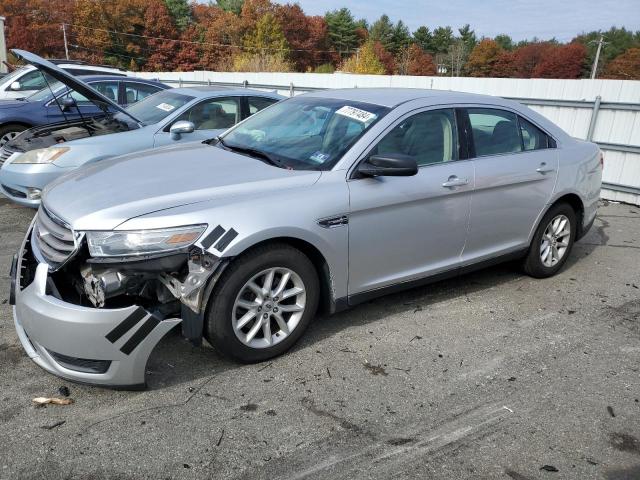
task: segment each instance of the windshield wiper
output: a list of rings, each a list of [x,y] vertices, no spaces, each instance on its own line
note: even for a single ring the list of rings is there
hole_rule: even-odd
[[[257,149],[247,147],[243,147],[232,145],[225,143],[221,137],[216,137],[216,141],[222,146],[227,149],[233,151],[240,153],[245,153],[253,157],[261,160],[270,165],[275,166],[279,168],[284,168],[282,162],[276,159],[276,158],[269,154]]]

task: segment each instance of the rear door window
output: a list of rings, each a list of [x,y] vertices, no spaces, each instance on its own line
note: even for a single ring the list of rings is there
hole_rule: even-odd
[[[550,148],[552,147],[552,142],[548,135],[539,128],[527,120],[521,117],[519,117],[520,130],[522,137],[524,149],[526,151],[536,150]]]
[[[159,87],[141,83],[135,82],[124,82],[125,96],[125,104],[130,105],[135,103],[155,93],[161,89]]]
[[[263,97],[248,97],[249,115],[252,115],[278,101],[279,100],[271,98]]]
[[[485,156],[523,152],[523,147],[520,135],[517,115],[511,112],[497,109],[481,108],[468,108],[467,111],[472,132],[476,156],[480,157]]]

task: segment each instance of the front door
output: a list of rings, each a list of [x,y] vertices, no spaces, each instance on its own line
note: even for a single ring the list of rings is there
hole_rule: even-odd
[[[453,108],[424,111],[407,116],[388,131],[366,156],[394,153],[409,155],[415,158],[419,166],[417,175],[409,177],[379,177],[348,180],[350,195],[349,240],[349,296],[360,293],[454,269],[459,265],[467,235],[471,195],[474,183],[473,161],[460,159],[456,117]]]
[[[182,134],[179,140],[173,140],[169,132],[170,125],[157,132],[154,141],[154,146],[159,146],[172,144],[178,141],[185,142],[212,139],[237,123],[241,117],[240,99],[237,97],[228,97],[224,98],[219,98],[209,99],[196,104],[177,118],[172,123],[183,120],[192,122],[195,127],[194,132],[190,133]]]
[[[552,139],[532,123],[510,111],[488,108],[468,108],[467,112],[475,150],[475,189],[471,206],[471,222],[468,241],[463,255],[466,264],[527,247],[530,232],[552,196],[558,171],[558,154]]]

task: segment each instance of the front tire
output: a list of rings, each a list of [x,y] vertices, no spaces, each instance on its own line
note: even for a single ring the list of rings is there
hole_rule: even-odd
[[[560,203],[551,207],[541,221],[535,233],[523,266],[526,273],[535,278],[545,278],[555,275],[565,264],[570,254],[576,237],[577,225],[576,213],[568,203]]]
[[[7,143],[8,143],[16,137],[23,131],[27,129],[27,127],[23,125],[15,124],[7,124],[9,125],[0,126],[0,149]]]
[[[213,347],[224,355],[244,363],[260,362],[279,355],[290,349],[302,335],[315,315],[318,306],[320,285],[317,272],[310,260],[300,251],[286,244],[274,244],[256,248],[240,257],[231,264],[220,278],[212,294],[205,325],[205,337]]]

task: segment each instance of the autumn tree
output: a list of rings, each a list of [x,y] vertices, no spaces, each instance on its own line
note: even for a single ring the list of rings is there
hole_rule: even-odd
[[[473,77],[489,77],[493,75],[495,66],[503,51],[496,41],[489,39],[482,39],[475,47],[470,54],[467,62],[465,66],[466,72]]]
[[[594,31],[578,35],[571,41],[582,43],[587,49],[585,64],[590,67],[594,61],[597,48],[597,43],[601,35],[604,37],[606,44],[601,50],[599,62],[599,71],[604,71],[608,63],[631,48],[640,48],[640,31],[633,32],[624,28],[612,27],[607,31]],[[582,75],[588,77],[591,68],[586,68]]]
[[[164,39],[177,39],[178,35],[173,19],[165,3],[161,0],[148,0],[148,4],[144,17],[144,30],[145,36],[150,37],[147,41],[147,45],[148,55],[146,63],[146,70],[157,71],[172,71],[175,67],[176,50],[180,47],[177,42],[169,41]]]
[[[341,69],[343,71],[351,73],[364,74],[376,74],[380,75],[385,73],[385,66],[380,61],[376,53],[373,42],[369,41],[362,46],[357,53],[352,56],[342,64]]]
[[[491,75],[492,77],[503,78],[508,78],[514,76],[514,70],[515,54],[510,51],[503,50],[498,57],[494,63],[493,68]]]
[[[553,44],[546,42],[534,42],[518,48],[514,51],[513,66],[513,75],[519,78],[532,78],[537,67],[544,61],[546,57],[553,48]]]
[[[397,73],[397,64],[395,56],[390,52],[379,42],[369,42],[373,44],[373,48],[376,55],[381,64],[384,66],[385,72],[386,74],[391,75]]]
[[[204,13],[207,19],[204,25],[202,52],[202,64],[204,68],[214,70],[222,71],[230,69],[233,63],[233,56],[242,50],[243,32],[242,22],[240,18],[233,13],[217,8],[215,8],[210,11]]]
[[[250,32],[245,36],[244,41],[245,52],[234,57],[234,70],[239,71],[287,71],[291,69],[287,59],[289,52],[289,47],[281,27],[275,16],[271,13],[265,13],[257,23],[254,31]]]
[[[414,43],[413,43],[406,49],[406,67],[402,73],[407,75],[426,76],[432,76],[437,74],[437,70],[432,56],[424,51],[421,47]]]
[[[557,78],[574,79],[579,78],[584,66],[585,59],[587,51],[586,46],[577,42],[561,46],[555,46],[549,49],[546,55],[540,63],[535,68],[532,76],[536,78]]]
[[[204,33],[199,25],[189,25],[180,35],[180,42],[175,45],[177,49],[174,61],[176,70],[184,72],[197,70],[202,68],[201,55],[202,57],[202,46],[200,45]]]
[[[640,80],[640,48],[631,48],[616,57],[608,63],[603,75],[604,78],[630,80]]]

